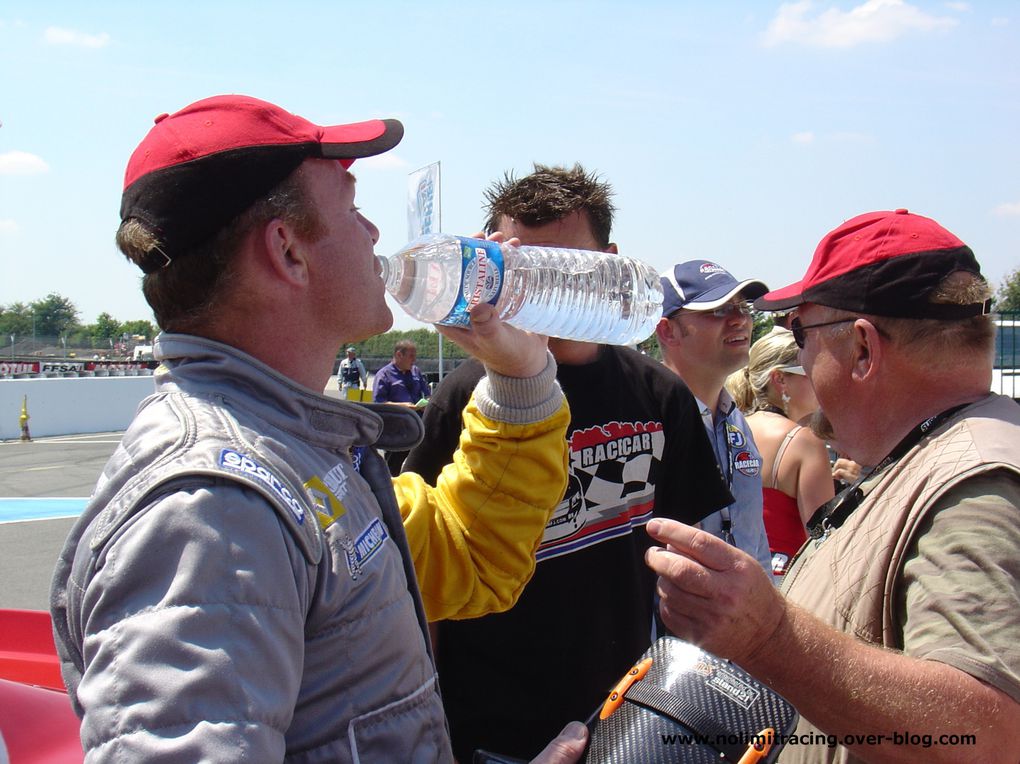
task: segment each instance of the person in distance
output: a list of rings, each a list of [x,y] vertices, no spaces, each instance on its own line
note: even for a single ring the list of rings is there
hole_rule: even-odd
[[[813,390],[798,359],[799,350],[790,331],[778,326],[751,345],[748,365],[729,376],[726,387],[745,416],[762,457],[764,523],[771,553],[773,575],[783,575],[790,561],[807,538],[806,525],[816,509],[833,497],[834,489],[826,445],[805,426],[798,423],[808,421],[818,408]]]

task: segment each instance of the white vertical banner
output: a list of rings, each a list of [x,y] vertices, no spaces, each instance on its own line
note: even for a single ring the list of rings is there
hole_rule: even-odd
[[[409,174],[407,215],[408,223],[408,240],[412,241],[423,235],[441,232],[441,179],[440,164],[438,161],[421,168]],[[438,374],[440,381],[444,377],[443,336],[438,336]]]
[[[408,240],[412,241],[420,236],[441,231],[440,162],[435,162],[409,174],[408,193]]]

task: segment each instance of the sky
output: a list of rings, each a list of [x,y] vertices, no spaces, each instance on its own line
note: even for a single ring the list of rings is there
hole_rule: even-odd
[[[801,278],[822,235],[866,210],[906,208],[936,219],[971,246],[994,286],[1020,265],[1020,4],[1014,1],[821,0],[785,3],[675,0],[460,2],[450,0],[347,2],[80,2],[3,0],[0,17],[0,305],[37,300],[55,292],[72,300],[86,324],[105,311],[120,321],[153,318],[140,292],[140,274],[113,245],[126,160],[159,115],[211,95],[236,92],[269,100],[322,125],[392,116],[405,123],[405,139],[383,157],[356,161],[358,204],[381,231],[377,254],[393,253],[407,241],[407,174],[431,162],[441,162],[441,230],[466,235],[481,229],[483,188],[506,173],[527,174],[534,163],[582,165],[612,183],[618,210],[612,235],[621,252],[645,260],[660,270],[692,257],[715,260],[739,278],[757,277],[778,288]],[[394,306],[395,328],[419,326]]]

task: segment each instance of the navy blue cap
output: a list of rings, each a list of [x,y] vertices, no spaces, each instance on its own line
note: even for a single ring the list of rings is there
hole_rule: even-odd
[[[717,309],[740,293],[745,300],[754,300],[769,291],[764,281],[750,279],[738,282],[729,272],[714,262],[705,260],[691,260],[676,265],[661,275],[663,294],[663,316],[668,317],[680,310],[705,311]]]

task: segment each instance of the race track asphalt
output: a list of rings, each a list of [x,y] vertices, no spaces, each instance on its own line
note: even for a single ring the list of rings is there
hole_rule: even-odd
[[[77,513],[91,493],[105,463],[114,450],[122,432],[39,438],[28,442],[0,440],[0,608],[48,610],[49,585],[55,563],[67,535],[74,522],[74,517],[52,517]],[[78,497],[77,503],[66,499]]]
[[[105,464],[124,432],[109,432],[37,438],[27,442],[16,440],[0,440],[0,609],[13,608],[40,610],[48,609],[50,581],[56,560],[75,518],[68,517],[67,504],[73,505],[73,514],[79,512],[90,495]],[[328,396],[339,397],[336,379],[333,375],[323,391]],[[68,498],[79,498],[79,502],[68,502]]]

